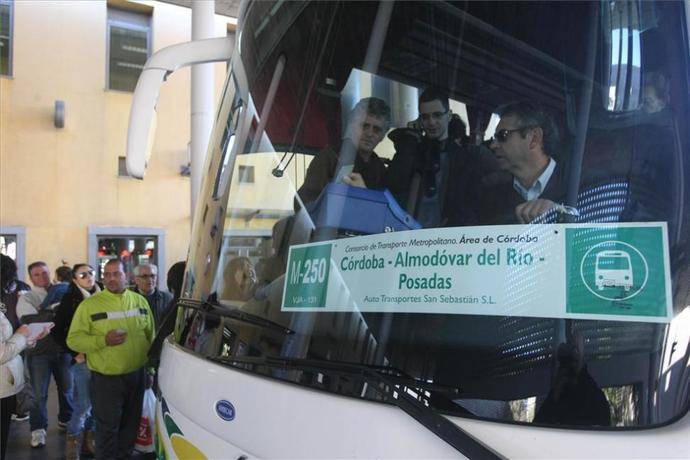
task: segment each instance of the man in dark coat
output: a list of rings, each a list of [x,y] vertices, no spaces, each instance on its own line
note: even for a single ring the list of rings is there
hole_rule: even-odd
[[[172,295],[167,292],[161,291],[157,288],[157,283],[158,269],[156,265],[152,264],[141,264],[134,268],[134,279],[136,287],[133,291],[138,293],[145,297],[153,313],[156,325],[160,325],[169,303],[172,299]]]
[[[404,128],[396,129],[389,134],[389,138],[394,142],[396,153],[389,166],[386,177],[386,186],[394,195],[400,204],[426,228],[476,224],[478,219],[476,209],[476,195],[483,169],[488,166],[480,153],[481,147],[469,145],[464,122],[450,110],[449,99],[445,93],[430,87],[421,93],[419,100],[419,118]]]
[[[552,386],[547,396],[535,414],[534,423],[566,425],[575,426],[598,426],[609,427],[611,422],[611,407],[604,393],[590,374],[585,363],[584,348],[584,339],[581,333],[575,332],[568,342],[560,344],[556,352],[557,366]]]
[[[490,146],[498,162],[499,168],[510,173],[513,180],[481,191],[479,204],[480,222],[486,224],[529,223],[539,216],[555,211],[565,196],[567,176],[562,163],[554,159],[558,142],[558,131],[551,117],[539,107],[529,102],[519,102],[504,106],[498,110],[500,119]]]

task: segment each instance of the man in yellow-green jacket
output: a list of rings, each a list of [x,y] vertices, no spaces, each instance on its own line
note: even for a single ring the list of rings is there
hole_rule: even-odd
[[[147,353],[154,336],[155,329],[153,315],[145,298],[140,295],[126,289],[126,277],[122,263],[115,258],[105,265],[103,276],[106,290],[83,301],[75,311],[66,342],[71,349],[85,354],[88,366],[92,373],[90,387],[93,412],[96,422],[96,459],[122,459],[130,457],[134,446],[141,415],[143,398],[145,388]]]

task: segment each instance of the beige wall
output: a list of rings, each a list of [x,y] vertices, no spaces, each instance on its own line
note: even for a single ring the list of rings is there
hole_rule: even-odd
[[[14,1],[13,77],[0,77],[0,225],[26,227],[25,261],[42,259],[54,267],[63,259],[71,263],[87,260],[87,226],[157,227],[166,231],[166,267],[186,256],[190,227],[189,178],[179,176],[179,166],[187,162],[187,145],[190,135],[190,70],[185,68],[172,75],[164,85],[159,99],[157,132],[150,164],[144,181],[117,177],[117,156],[124,156],[131,93],[106,90],[106,30],[107,6],[104,1],[22,1]],[[152,7],[152,48],[154,52],[168,45],[188,41],[191,36],[191,9],[154,1],[139,2]],[[53,126],[53,106],[58,99],[66,102],[66,126],[60,130]],[[219,95],[225,75],[225,64],[216,64],[216,94]],[[229,18],[216,16],[216,35],[225,36]]]

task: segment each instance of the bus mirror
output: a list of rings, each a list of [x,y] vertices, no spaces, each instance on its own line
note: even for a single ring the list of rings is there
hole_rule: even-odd
[[[196,64],[227,61],[231,59],[234,41],[232,37],[222,37],[212,39],[200,40],[169,46],[152,55],[146,63],[135,88],[130,114],[126,148],[126,163],[128,174],[134,178],[143,179],[151,153],[155,132],[156,106],[161,86],[168,75],[182,67]]]
[[[656,19],[654,5],[635,1],[629,2],[614,1],[601,3],[601,25],[603,54],[602,68],[603,106],[610,112],[624,112],[638,109],[641,101],[642,83],[641,60],[641,47],[640,34],[645,30],[655,25]]]

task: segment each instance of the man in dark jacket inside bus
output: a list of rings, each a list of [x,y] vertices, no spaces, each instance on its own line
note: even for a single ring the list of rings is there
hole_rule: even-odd
[[[167,292],[157,289],[158,271],[157,265],[151,264],[140,264],[134,268],[134,280],[136,287],[133,291],[145,297],[153,313],[156,325],[162,324],[162,320],[165,312],[169,304],[172,299],[172,295]]]
[[[303,203],[309,203],[315,201],[329,182],[336,181],[350,185],[375,189],[383,189],[386,166],[373,150],[383,139],[391,125],[391,111],[387,103],[380,98],[370,97],[361,100],[355,105],[348,118],[348,124],[341,144],[336,151],[329,147],[319,152],[309,165],[304,182],[297,192]]]
[[[482,177],[479,147],[469,145],[466,133],[466,125],[458,115],[452,113],[447,94],[435,88],[428,88],[421,93],[418,103],[419,117],[405,128],[396,129],[389,134],[389,138],[394,142],[396,153],[389,166],[386,177],[386,186],[394,195],[400,204],[426,228],[454,225],[467,225],[477,223],[476,212],[472,206],[474,194]]]
[[[480,192],[479,210],[481,223],[529,223],[539,216],[557,210],[565,195],[567,178],[563,164],[554,159],[558,143],[558,131],[553,120],[543,109],[529,102],[518,102],[501,107],[497,111],[501,118],[496,128],[490,147],[497,159],[499,168],[510,173],[513,181]]]

